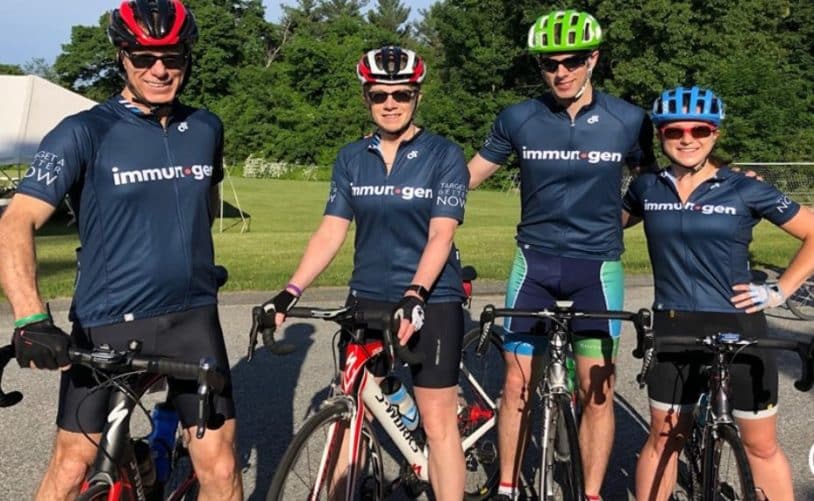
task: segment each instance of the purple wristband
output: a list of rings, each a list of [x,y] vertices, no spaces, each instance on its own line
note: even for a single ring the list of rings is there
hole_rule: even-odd
[[[286,289],[290,289],[295,292],[296,296],[299,297],[301,296],[303,291],[299,287],[292,283],[288,283],[285,288]]]

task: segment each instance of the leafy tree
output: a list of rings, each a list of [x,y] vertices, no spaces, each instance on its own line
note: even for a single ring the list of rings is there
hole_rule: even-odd
[[[5,64],[0,63],[0,75],[24,75],[26,74],[23,70],[19,65]]]
[[[73,26],[71,33],[71,41],[63,46],[63,51],[57,58],[53,67],[60,84],[76,91],[94,100],[99,101],[105,100],[122,89],[123,85],[117,66],[115,49],[111,45],[106,35],[106,28],[108,24],[108,15],[104,14],[100,17],[96,26]]]
[[[398,34],[399,38],[403,40],[409,37],[411,30],[410,26],[406,24],[410,14],[411,9],[402,5],[400,0],[378,0],[376,9],[368,12],[367,18],[369,22],[386,31]]]
[[[58,84],[58,77],[52,65],[48,64],[44,58],[33,58],[25,63],[22,68],[25,74],[35,75]]]

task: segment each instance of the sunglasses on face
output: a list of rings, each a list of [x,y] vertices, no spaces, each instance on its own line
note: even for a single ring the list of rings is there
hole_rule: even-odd
[[[591,54],[581,54],[579,55],[575,55],[562,60],[557,60],[550,58],[543,58],[539,59],[539,64],[545,72],[552,73],[556,72],[561,64],[569,71],[573,71],[585,65]]]
[[[150,69],[159,59],[167,69],[172,69],[176,70],[185,68],[187,62],[187,58],[185,54],[174,53],[170,54],[158,55],[147,53],[134,53],[124,52],[134,67],[138,69]]]
[[[669,140],[675,140],[682,139],[686,133],[689,133],[693,139],[701,139],[709,137],[717,130],[715,127],[702,125],[684,128],[671,126],[660,129],[662,137]]]
[[[383,104],[390,96],[398,103],[408,103],[412,101],[416,94],[416,92],[411,90],[398,90],[393,92],[375,91],[368,91],[367,96],[368,100],[375,104]]]

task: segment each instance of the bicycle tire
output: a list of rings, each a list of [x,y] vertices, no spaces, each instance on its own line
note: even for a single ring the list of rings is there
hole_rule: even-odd
[[[266,501],[285,501],[297,499],[329,499],[329,490],[320,488],[317,497],[312,497],[314,488],[313,483],[318,474],[319,465],[325,453],[339,452],[340,448],[328,443],[328,430],[333,424],[342,422],[348,427],[350,423],[350,415],[347,404],[341,401],[334,401],[327,404],[305,422],[295,436],[285,453],[272,479],[269,491],[266,496]],[[384,500],[384,484],[382,458],[380,447],[366,420],[362,430],[362,445],[360,449],[366,451],[364,462],[359,468],[359,477],[356,482],[358,490],[351,495],[353,500],[375,501]],[[310,471],[301,471],[298,467],[301,457],[314,469]],[[364,476],[369,468],[371,475]],[[313,444],[308,443],[312,439],[317,441]]]
[[[703,428],[698,426],[694,422],[683,448],[679,463],[678,483],[686,492],[686,499],[693,501],[703,501],[703,461],[702,444]]]
[[[705,430],[704,469],[704,494],[703,499],[711,501],[756,501],[756,493],[753,479],[744,448],[736,428],[730,424],[717,425],[716,432],[713,437],[713,427],[709,427]]]
[[[814,320],[814,282],[808,280],[793,294],[786,299],[786,304],[791,312],[801,320]]]
[[[109,496],[110,489],[110,485],[103,483],[97,483],[92,485],[85,491],[81,493],[77,496],[76,501],[107,501]]]
[[[539,488],[540,499],[548,501],[558,500],[571,501],[582,501],[584,497],[583,475],[576,420],[569,395],[563,394],[545,395],[542,403],[544,407],[543,418],[548,420],[548,428],[551,432],[549,436],[541,439],[541,467],[538,473],[539,477],[537,484]],[[540,431],[546,430],[544,425]]]
[[[458,422],[462,440],[472,433],[484,431],[480,427],[497,415],[497,407],[502,389],[505,370],[505,363],[503,355],[503,342],[499,335],[491,333],[488,342],[488,348],[482,356],[475,354],[480,334],[480,328],[475,328],[465,335],[462,346],[461,371],[459,371],[459,405]],[[471,446],[464,451],[466,468],[465,473],[465,488],[464,499],[468,501],[478,501],[486,499],[494,492],[499,482],[499,469],[496,420],[492,427]],[[484,399],[467,376],[468,371],[494,404]]]

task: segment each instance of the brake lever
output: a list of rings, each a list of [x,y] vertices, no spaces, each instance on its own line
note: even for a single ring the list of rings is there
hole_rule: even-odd
[[[18,391],[13,391],[6,393],[0,389],[0,407],[10,407],[20,402],[23,397],[22,393]],[[2,379],[3,370],[10,360],[15,357],[15,352],[13,344],[8,345],[0,348],[0,379]]]
[[[209,416],[209,407],[208,402],[211,389],[208,383],[207,374],[215,367],[214,360],[209,357],[204,357],[199,361],[198,380],[198,388],[197,392],[198,404],[196,436],[199,440],[204,436]]]

